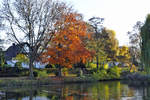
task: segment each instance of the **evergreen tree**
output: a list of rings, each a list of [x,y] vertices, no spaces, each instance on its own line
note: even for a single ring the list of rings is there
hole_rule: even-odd
[[[144,64],[142,64],[147,72],[147,74],[150,74],[150,14],[149,14],[146,19],[145,23],[141,29],[141,33],[140,34],[142,38],[142,42],[141,55],[142,63]]]

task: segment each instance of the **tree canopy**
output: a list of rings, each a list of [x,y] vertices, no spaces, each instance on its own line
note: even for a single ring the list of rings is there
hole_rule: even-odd
[[[43,61],[47,63],[47,62],[51,64],[56,64],[65,67],[72,67],[73,64],[80,63],[80,62],[84,63],[92,58],[92,52],[85,48],[85,44],[84,44],[83,40],[87,35],[88,34],[87,31],[86,24],[83,20],[81,15],[76,13],[70,13],[63,16],[62,20],[58,21],[55,25],[55,27],[58,27],[58,30],[55,37],[53,38],[51,44],[50,42],[49,46],[43,54]]]

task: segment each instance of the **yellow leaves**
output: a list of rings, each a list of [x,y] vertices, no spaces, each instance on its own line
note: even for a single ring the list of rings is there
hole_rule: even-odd
[[[68,29],[73,31],[74,29],[75,28],[71,27]]]
[[[137,72],[137,69],[135,65],[131,65],[131,69],[130,72]]]
[[[13,59],[16,60],[19,62],[29,63],[27,62],[29,62],[29,59],[25,56],[27,55],[21,54],[19,54]]]
[[[127,46],[123,46],[119,48],[119,50],[118,57],[120,61],[125,62],[129,62],[131,55],[130,57],[130,53],[129,50]]]
[[[105,63],[104,68],[106,71],[109,67],[109,65],[107,64],[106,65]]]
[[[128,47],[126,46],[122,46],[119,50],[119,54],[123,56],[130,54],[129,53]]]

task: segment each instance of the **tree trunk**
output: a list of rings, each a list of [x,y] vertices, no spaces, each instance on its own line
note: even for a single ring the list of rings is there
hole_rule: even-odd
[[[82,76],[83,76],[83,69],[81,68],[79,68],[79,75]]]
[[[96,56],[97,67],[97,71],[99,67],[99,58],[100,57]]]
[[[30,93],[29,98],[29,100],[33,100],[33,93],[32,88],[29,93]]]
[[[58,70],[59,68],[58,75],[60,78],[62,75],[62,69],[60,65],[59,67]]]
[[[129,64],[130,68],[129,71],[131,72],[133,65],[133,63],[131,63],[131,67]]]
[[[34,78],[33,71],[33,59],[34,58],[30,57],[29,64],[29,78],[32,79]]]

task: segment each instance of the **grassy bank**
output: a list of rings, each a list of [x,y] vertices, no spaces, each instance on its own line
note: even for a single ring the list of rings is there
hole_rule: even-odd
[[[120,76],[119,78],[117,77],[102,77],[102,76],[100,77],[101,74],[98,73],[98,74],[82,76],[81,77],[73,76],[68,76],[64,77],[66,76],[61,77],[53,76],[43,77],[39,77],[32,80],[31,80],[27,77],[8,77],[0,78],[0,87],[15,87],[32,86],[41,86],[55,84],[73,83],[95,82],[101,81],[120,80],[131,81],[132,83],[137,81],[141,81],[141,83],[150,82],[150,77],[146,75],[143,75],[139,73],[129,73],[125,75],[122,75],[125,77]]]
[[[36,78],[32,80],[28,79],[30,78],[24,77],[19,77],[13,78],[15,77],[10,77],[8,78],[0,78],[0,87],[15,87],[30,86],[39,86],[46,85],[57,84],[68,83],[72,83],[87,82],[92,82],[97,81],[90,78],[73,77],[50,77],[40,78]]]
[[[31,86],[41,86],[48,85],[57,84],[72,83],[83,83],[87,82],[85,83],[90,82],[97,82],[100,80],[97,80],[92,77],[87,77],[83,76],[81,77],[48,77],[36,78],[32,80],[31,80],[27,77],[14,77],[4,78],[0,78],[0,87],[16,87]],[[112,80],[116,80],[114,79],[104,79],[102,80],[100,81]]]

